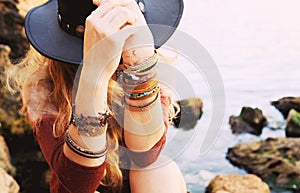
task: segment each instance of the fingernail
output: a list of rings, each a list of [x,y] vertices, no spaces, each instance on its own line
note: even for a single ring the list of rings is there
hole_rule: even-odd
[[[100,6],[101,3],[100,0],[93,0],[93,4],[97,6]]]

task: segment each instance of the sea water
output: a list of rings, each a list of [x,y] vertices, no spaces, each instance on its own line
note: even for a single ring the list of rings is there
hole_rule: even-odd
[[[239,143],[275,137],[285,136],[284,130],[285,122],[282,116],[269,102],[285,96],[300,96],[300,7],[300,0],[290,0],[286,1],[278,0],[228,0],[224,1],[218,0],[185,0],[185,8],[183,17],[178,29],[196,39],[207,51],[214,61],[221,76],[225,92],[225,113],[223,123],[215,132],[215,143],[203,153],[200,150],[211,122],[221,120],[212,120],[212,113],[217,110],[213,105],[212,91],[205,74],[201,73],[201,69],[196,69],[184,62],[177,62],[176,66],[182,73],[187,75],[189,81],[195,90],[195,94],[204,101],[204,113],[201,119],[193,130],[185,131],[170,128],[169,134],[170,140],[177,140],[175,144],[185,143],[184,149],[169,148],[170,151],[180,151],[174,158],[183,172],[188,188],[193,193],[203,192],[212,178],[219,174],[228,174],[233,173],[246,174],[246,172],[231,165],[225,158],[228,148]],[[268,119],[268,126],[264,128],[262,135],[256,136],[248,134],[232,135],[228,121],[230,115],[238,115],[243,106],[259,107]],[[271,192],[289,192],[273,190]]]

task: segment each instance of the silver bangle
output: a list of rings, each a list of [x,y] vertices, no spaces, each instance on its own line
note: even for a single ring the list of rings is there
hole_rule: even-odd
[[[89,158],[100,158],[106,155],[108,150],[107,146],[106,144],[103,150],[94,152],[90,150],[84,148],[80,146],[75,142],[74,142],[69,133],[69,130],[67,130],[65,134],[65,141],[69,148],[74,152],[84,157]]]

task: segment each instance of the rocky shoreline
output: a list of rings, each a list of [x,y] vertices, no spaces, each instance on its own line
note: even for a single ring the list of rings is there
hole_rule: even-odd
[[[270,104],[280,111],[283,117],[286,118],[286,122],[285,131],[286,137],[276,138],[268,138],[264,140],[255,141],[253,142],[241,143],[229,148],[226,157],[230,163],[246,171],[251,174],[255,174],[264,180],[272,188],[280,188],[296,192],[300,191],[300,136],[300,113],[296,110],[300,109],[300,97],[285,97],[273,102]],[[250,119],[245,117],[242,110],[240,115],[236,117],[231,116],[229,121],[233,133],[235,134],[248,133],[257,135],[267,125],[265,117],[262,113],[262,111],[257,109],[253,109],[249,112],[254,112],[255,110],[260,113],[251,113]],[[257,127],[253,126],[254,122],[264,126],[258,128],[259,130],[257,133]],[[232,121],[233,117],[236,121]],[[249,129],[249,125],[253,127]],[[248,127],[243,126],[248,124]]]
[[[268,138],[265,140],[237,144],[229,148],[226,157],[231,164],[247,171],[250,175],[241,175],[233,174],[227,175],[219,174],[210,182],[206,189],[205,193],[269,193],[270,189],[278,187],[296,192],[300,192],[300,103],[300,97],[291,97],[289,96],[270,103],[281,112],[286,121],[285,133],[287,137],[275,138]],[[1,84],[0,91],[0,193],[15,193],[19,192],[26,193],[36,192],[43,193],[49,192],[49,179],[50,173],[49,168],[43,157],[38,146],[35,141],[29,124],[25,116],[19,113],[21,106],[20,97],[18,93],[12,95]],[[1,14],[0,12],[0,27],[3,31],[0,37],[0,84],[4,83],[4,66],[11,65],[25,55],[28,45],[23,29],[24,21],[24,15],[29,8],[36,5],[24,0],[19,4],[14,0],[0,1]],[[233,134],[238,135],[248,133],[259,136],[268,123],[266,117],[261,109],[244,106],[238,116],[232,115],[229,119],[229,123]],[[201,117],[203,113],[203,102],[199,99],[194,99],[178,101],[178,104],[182,110],[179,117],[173,120],[174,126],[188,130],[193,128]],[[18,8],[22,9],[20,15]]]
[[[239,167],[245,170],[249,173],[255,174],[260,177],[265,181],[272,187],[282,188],[289,190],[300,190],[300,153],[300,138],[269,138],[265,140],[239,144],[232,147],[228,149],[227,155],[227,159],[234,165]]]

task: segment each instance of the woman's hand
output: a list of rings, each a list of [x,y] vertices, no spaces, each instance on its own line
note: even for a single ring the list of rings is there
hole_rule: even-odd
[[[134,33],[127,39],[126,39],[122,55],[123,61],[127,64],[132,64],[132,65],[140,63],[152,56],[153,56],[154,52],[154,43],[152,34],[140,9],[136,1],[132,0],[128,6],[125,6],[132,11],[132,12],[136,14],[136,20],[134,24],[132,24]]]
[[[134,25],[137,20],[136,13],[129,9],[129,6],[132,2],[132,0],[103,0],[100,6],[87,17],[86,22],[86,26],[84,38],[84,59],[75,100],[76,108],[76,113],[81,113],[92,116],[97,115],[98,112],[103,112],[106,107],[108,81],[119,66],[122,50],[126,40],[133,32],[131,29],[124,29],[129,25]]]
[[[96,10],[92,12],[90,16],[87,17],[86,22],[86,26],[84,40],[84,63],[83,70],[89,69],[87,70],[94,75],[90,78],[100,78],[97,76],[104,76],[109,79],[118,67],[123,47],[126,39],[133,33],[132,30],[125,30],[124,28],[129,25],[135,25],[137,20],[137,16],[135,12],[131,9],[129,5],[134,1],[131,0],[102,0],[101,4],[98,2],[94,1],[94,3],[100,5]]]

